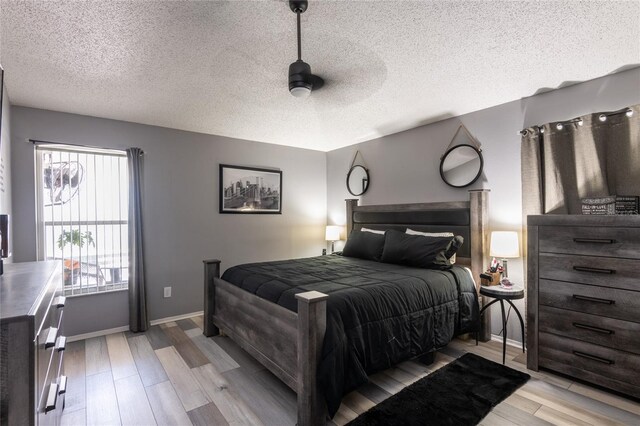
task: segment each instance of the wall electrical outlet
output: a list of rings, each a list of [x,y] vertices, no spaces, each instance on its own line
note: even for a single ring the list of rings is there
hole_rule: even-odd
[[[164,287],[164,298],[169,298],[171,297],[172,287]]]

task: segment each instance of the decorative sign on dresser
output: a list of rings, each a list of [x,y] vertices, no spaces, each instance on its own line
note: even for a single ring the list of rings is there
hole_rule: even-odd
[[[541,215],[528,217],[527,348],[527,368],[537,371],[541,367],[593,383],[640,399],[640,216]]]
[[[8,264],[4,265],[4,274],[0,280],[0,425],[57,425],[62,412],[67,383],[63,368],[63,358],[66,340],[62,333],[62,321],[65,299],[61,294],[61,262],[49,261]]]

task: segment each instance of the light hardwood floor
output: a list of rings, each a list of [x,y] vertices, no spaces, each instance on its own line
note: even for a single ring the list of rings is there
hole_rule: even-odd
[[[69,343],[65,355],[65,367],[69,382],[62,424],[77,426],[88,424],[117,425],[268,425],[279,426],[294,425],[296,421],[296,397],[293,392],[227,337],[206,338],[201,334],[202,316],[151,327],[145,334],[121,333]],[[483,420],[482,425],[640,425],[640,405],[636,402],[548,373],[527,371],[522,351],[508,346],[507,365],[530,374],[532,379],[499,405]],[[413,361],[403,362],[394,368],[370,376],[370,382],[345,397],[333,423],[342,425],[401,389],[467,352],[471,352],[501,363],[501,344],[496,342],[482,343],[476,347],[473,341],[456,340],[437,353],[435,363],[428,367]]]

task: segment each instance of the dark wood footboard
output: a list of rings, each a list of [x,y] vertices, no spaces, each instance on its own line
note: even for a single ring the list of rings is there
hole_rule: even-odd
[[[326,328],[326,294],[314,291],[297,294],[298,306],[298,314],[245,291],[219,278],[220,272],[220,260],[205,260],[204,321],[203,334],[209,337],[218,334],[221,330],[297,393],[298,426],[307,426],[324,425],[326,421],[326,406],[318,387],[316,375]]]

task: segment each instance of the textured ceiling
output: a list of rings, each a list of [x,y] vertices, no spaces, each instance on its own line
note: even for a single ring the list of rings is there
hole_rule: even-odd
[[[295,19],[286,2],[273,0],[256,1],[160,2],[125,1],[79,2],[66,1],[20,2],[0,0],[0,57],[10,98],[15,104],[321,150],[334,149],[426,123],[529,96],[541,89],[598,77],[640,62],[640,2],[592,1],[467,1],[311,1],[309,9],[302,17],[303,57],[326,82],[325,87],[305,100],[292,97],[287,90],[287,66],[296,59]]]

